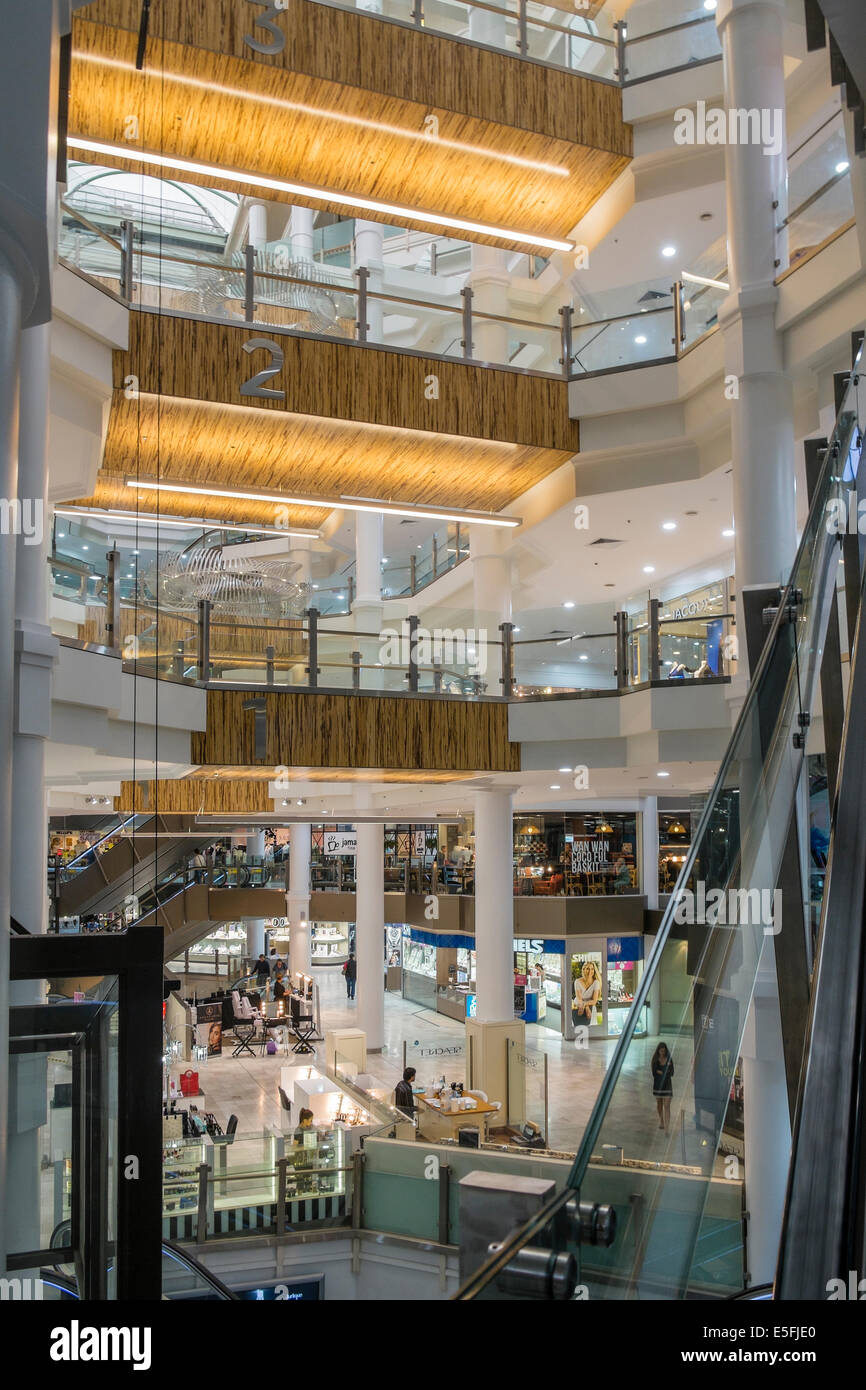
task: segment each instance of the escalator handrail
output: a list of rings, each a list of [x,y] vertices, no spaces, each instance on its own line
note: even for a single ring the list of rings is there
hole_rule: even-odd
[[[239,1296],[226,1285],[194,1256],[182,1247],[171,1241],[163,1239],[162,1245],[163,1253],[169,1255],[181,1264],[186,1266],[213,1289],[221,1299],[233,1301],[240,1301]]]
[[[866,575],[864,571],[849,678],[827,868],[802,1069],[792,1137],[792,1148],[777,1275],[778,1296],[782,1299],[825,1299],[830,1278],[848,1279],[849,1270],[862,1271],[864,1248],[863,1212],[866,1193],[862,1130],[866,1091],[866,979],[866,841],[862,826],[862,800],[866,779]]]

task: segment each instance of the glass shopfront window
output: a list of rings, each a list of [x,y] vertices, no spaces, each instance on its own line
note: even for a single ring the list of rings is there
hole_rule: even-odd
[[[602,975],[602,952],[597,950],[588,949],[572,955],[571,960],[571,997],[572,1019],[574,1027],[604,1029],[604,983]]]
[[[585,896],[639,893],[639,881],[637,817],[635,813],[588,812],[579,814],[543,813],[519,815],[514,818],[514,892],[521,896]]]
[[[659,813],[659,836],[658,885],[660,893],[672,893],[691,844],[692,815],[688,809],[671,813]]]
[[[609,1036],[619,1036],[629,1015],[643,972],[643,942],[641,937],[609,937],[607,941],[607,1031]],[[636,1025],[636,1037],[646,1034],[646,1012],[644,1007]]]

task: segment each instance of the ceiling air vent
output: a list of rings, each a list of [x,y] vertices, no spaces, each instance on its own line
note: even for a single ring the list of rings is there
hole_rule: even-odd
[[[638,304],[654,303],[660,300],[665,299],[670,297],[670,292],[665,292],[649,289],[637,301]]]
[[[620,539],[619,539],[601,537],[589,543],[589,548],[596,546],[615,546],[625,543]]]

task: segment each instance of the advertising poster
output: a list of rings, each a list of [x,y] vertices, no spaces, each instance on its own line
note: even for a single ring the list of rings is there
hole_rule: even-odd
[[[208,1057],[221,1055],[222,1049],[222,1004],[218,1001],[209,1003],[199,1004],[197,1008],[196,1042],[197,1046],[206,1048]]]
[[[602,952],[589,950],[573,955],[571,959],[572,991],[572,1018],[575,1026],[601,1026],[603,1021]]]

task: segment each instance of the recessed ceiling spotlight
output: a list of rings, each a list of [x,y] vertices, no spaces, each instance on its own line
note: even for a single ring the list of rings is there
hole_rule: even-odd
[[[551,784],[550,787],[551,790],[560,790],[561,788],[560,784]]]
[[[649,574],[655,572],[655,566],[651,565],[647,565],[643,567],[643,572]]]
[[[642,345],[646,343],[647,339],[645,335],[637,335],[634,340],[635,344]]]
[[[567,766],[563,767],[556,769],[560,772],[570,772],[571,768]]]
[[[671,258],[676,255],[676,247],[668,245],[663,247],[661,253],[664,258]]]
[[[659,771],[656,775],[660,778],[666,778],[670,776],[670,773],[667,771]]]
[[[849,163],[846,159],[836,164],[835,169],[836,174],[840,175],[846,172],[850,168]]]
[[[717,0],[704,0],[704,9],[709,12],[714,12],[717,8]]]
[[[564,601],[563,607],[567,609],[574,609],[575,605],[574,601]]]
[[[672,531],[677,529],[677,523],[673,521],[667,521],[662,524],[662,529],[666,531]]]
[[[579,660],[582,661],[587,661],[589,657],[585,654],[580,654],[579,656]]]
[[[734,536],[735,532],[733,528],[726,528],[721,533],[724,538],[730,538]]]
[[[713,219],[713,214],[708,211],[702,212],[699,217],[699,221],[706,222]]]

